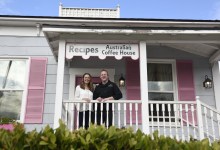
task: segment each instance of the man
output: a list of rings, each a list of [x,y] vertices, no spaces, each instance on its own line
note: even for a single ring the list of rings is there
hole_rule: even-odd
[[[110,100],[118,100],[122,98],[122,94],[120,90],[117,85],[109,80],[109,78],[108,71],[103,69],[100,74],[101,83],[98,84],[95,89],[93,94],[93,98],[94,100],[98,100],[100,102],[104,102]],[[112,105],[113,104],[109,103],[108,116],[108,123],[107,120],[107,107],[106,103],[103,104],[102,119],[102,123],[101,122],[101,113],[100,104],[98,104],[97,111],[97,115],[96,113],[97,119],[97,124],[99,125],[105,122],[105,125],[109,127],[110,126],[112,125],[112,116],[113,114],[112,109]]]

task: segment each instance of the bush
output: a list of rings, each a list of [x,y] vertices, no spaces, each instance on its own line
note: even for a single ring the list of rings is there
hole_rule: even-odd
[[[9,118],[0,118],[0,125],[5,124],[10,124],[15,122],[13,119]]]
[[[169,138],[170,137],[158,136],[158,132],[154,132],[153,137],[149,135],[146,135],[139,130],[135,132],[130,128],[123,129],[119,129],[114,127],[107,129],[103,126],[98,126],[92,125],[87,130],[81,129],[70,132],[62,122],[60,122],[60,126],[55,130],[48,126],[39,132],[35,130],[30,132],[26,132],[22,124],[15,123],[15,129],[11,132],[6,130],[0,129],[0,149],[7,150],[51,150],[73,150],[77,149],[84,150],[103,150],[107,149],[112,150],[135,150],[133,149],[142,150],[192,150],[209,150],[213,149],[217,150],[220,149],[220,142],[214,142],[211,146],[207,138],[201,141],[192,140],[188,142],[179,141]]]

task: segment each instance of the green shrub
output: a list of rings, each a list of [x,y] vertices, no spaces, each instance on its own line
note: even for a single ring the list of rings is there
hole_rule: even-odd
[[[168,137],[158,136],[158,132],[154,132],[153,137],[150,135],[146,135],[139,130],[135,132],[130,128],[123,129],[119,129],[112,126],[108,130],[103,126],[99,126],[91,125],[87,130],[81,129],[70,132],[64,124],[60,121],[60,126],[55,130],[48,126],[39,132],[35,130],[30,132],[26,132],[22,124],[16,123],[14,130],[10,132],[6,130],[0,129],[0,149],[7,150],[77,150],[106,150],[104,149],[113,150],[176,150],[220,150],[220,141],[213,142],[211,146],[207,138],[201,141],[193,140],[188,142],[178,141],[176,139],[172,139]]]
[[[12,119],[10,118],[1,118],[0,116],[0,125],[3,124],[8,124],[16,122]]]

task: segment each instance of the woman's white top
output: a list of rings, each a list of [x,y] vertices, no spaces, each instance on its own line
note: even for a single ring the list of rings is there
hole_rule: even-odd
[[[77,85],[75,92],[75,100],[82,100],[84,98],[89,98],[91,101],[93,98],[93,94],[90,90],[86,89],[84,89],[80,88],[80,85]],[[83,105],[84,103],[80,103],[79,110],[80,111],[89,110],[89,103],[85,103],[85,110],[84,108],[83,110]]]

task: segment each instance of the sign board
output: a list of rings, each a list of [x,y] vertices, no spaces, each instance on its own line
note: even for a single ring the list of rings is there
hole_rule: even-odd
[[[75,56],[81,56],[85,59],[87,59],[91,56],[97,56],[101,59],[105,59],[108,56],[113,56],[117,59],[122,59],[122,57],[130,57],[135,60],[139,58],[139,49],[138,44],[76,44],[68,43],[66,46],[66,57],[67,59],[71,59]]]

